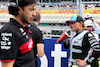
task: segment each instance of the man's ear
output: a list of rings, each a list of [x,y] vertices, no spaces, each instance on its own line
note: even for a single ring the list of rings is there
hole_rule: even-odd
[[[21,7],[17,7],[19,8],[18,13],[21,14],[22,12],[22,8]]]
[[[40,20],[39,19],[38,24],[40,24]]]
[[[81,22],[80,20],[80,24],[83,24],[82,20]]]

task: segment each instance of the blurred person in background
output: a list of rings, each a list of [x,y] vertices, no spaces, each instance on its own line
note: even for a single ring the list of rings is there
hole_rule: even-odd
[[[11,18],[9,22],[2,27],[0,31],[0,53],[1,67],[35,67],[34,51],[33,50],[33,42],[30,31],[26,25],[26,23],[29,23],[30,24],[36,14],[36,8],[34,7],[36,7],[35,3],[36,5],[36,0],[10,0],[9,10],[9,14],[12,14],[14,17],[15,18]]]
[[[49,3],[49,7],[52,7],[51,3],[50,5]]]
[[[1,9],[6,9],[7,8],[6,4],[1,4]]]
[[[64,7],[66,7],[66,4],[64,4]]]
[[[93,34],[96,38],[98,42],[99,40],[97,32],[96,34],[93,28],[93,24],[92,20],[89,20],[89,19],[84,22],[84,23],[86,27],[86,30],[92,32],[90,33],[94,33]],[[94,61],[92,65],[92,67],[98,67],[98,59]]]
[[[96,38],[98,41],[99,39],[98,38],[98,34],[96,32],[93,27],[93,23],[92,20],[88,19],[89,20],[84,21],[85,27],[86,25],[86,30],[92,32]]]
[[[67,6],[65,7],[70,8],[70,5],[68,4],[65,5]]]
[[[97,3],[95,7],[98,7],[96,8],[100,7],[99,3],[98,5]]]
[[[98,42],[92,33],[87,31],[86,29],[85,31],[85,27],[83,19],[81,16],[74,15],[70,21],[68,21],[66,22],[70,24],[69,25],[71,29],[71,30],[76,32],[76,35],[75,33],[72,37],[71,35],[70,41],[67,41],[67,37],[64,41],[63,39],[63,44],[65,49],[69,49],[70,47],[70,53],[68,65],[70,67],[82,67],[80,66],[84,67],[88,67],[86,66],[90,67],[92,65],[93,61],[97,60],[97,59],[99,56],[100,55],[99,44]],[[91,50],[93,50],[92,55],[91,53],[91,57],[90,54]]]
[[[84,7],[86,9],[88,9],[88,5],[86,3]]]
[[[48,4],[47,3],[45,7],[48,8]]]
[[[93,18],[91,14],[90,13],[86,13],[88,14],[85,14],[84,19],[87,20],[89,19],[92,20],[93,24],[93,27],[95,31],[100,31],[100,27],[99,24],[96,23]]]
[[[91,8],[92,6],[92,4],[88,4],[88,8]]]
[[[30,28],[29,28],[32,32],[33,43],[34,45],[33,46],[35,57],[35,67],[39,66],[38,65],[37,56],[40,57],[42,57],[44,54],[44,43],[42,31],[36,26],[39,26],[37,25],[41,23],[40,22],[41,16],[39,12],[36,12],[36,16],[34,16],[33,22],[31,24]]]

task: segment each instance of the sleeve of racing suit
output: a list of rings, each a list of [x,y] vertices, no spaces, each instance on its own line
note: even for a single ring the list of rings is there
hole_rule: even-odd
[[[100,47],[99,43],[96,39],[94,35],[92,33],[88,32],[85,36],[87,37],[88,42],[90,45],[90,49],[94,50],[93,51],[91,55],[90,54],[89,52],[88,55],[89,56],[86,61],[88,65],[89,64],[92,64],[93,62],[93,61],[97,60],[100,55]]]
[[[100,31],[100,27],[98,23],[94,22],[93,25],[94,30],[96,31]]]

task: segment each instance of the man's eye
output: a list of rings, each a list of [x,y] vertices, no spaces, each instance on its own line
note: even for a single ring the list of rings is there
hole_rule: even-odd
[[[30,11],[33,11],[33,9],[30,9]]]

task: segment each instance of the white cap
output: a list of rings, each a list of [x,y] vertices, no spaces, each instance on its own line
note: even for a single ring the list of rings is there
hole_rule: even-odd
[[[85,14],[84,18],[88,18],[93,16],[89,13],[88,13],[86,14]]]
[[[87,26],[93,26],[93,22],[91,20],[87,20],[83,23]]]

